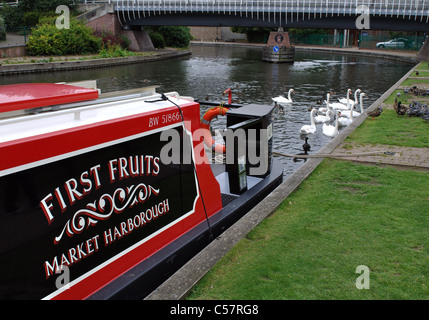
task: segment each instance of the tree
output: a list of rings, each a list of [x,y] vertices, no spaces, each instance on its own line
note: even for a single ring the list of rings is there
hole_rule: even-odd
[[[55,11],[57,7],[61,5],[65,5],[69,7],[71,11],[72,10],[76,8],[76,2],[73,0],[20,0],[17,8],[23,12],[38,11],[44,12]]]

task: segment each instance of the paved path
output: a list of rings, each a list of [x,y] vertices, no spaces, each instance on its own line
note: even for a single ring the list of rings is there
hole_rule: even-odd
[[[342,142],[331,154],[350,154],[350,157],[341,157],[341,159],[365,163],[382,164],[403,166],[429,169],[429,148],[404,147],[389,145],[381,145],[363,144]],[[354,154],[368,153],[371,152],[386,152],[387,154],[360,156],[354,156]]]
[[[15,33],[8,32],[7,35],[6,40],[0,42],[0,48],[18,46],[22,46],[26,44],[26,41],[28,41],[29,35],[25,36],[19,35]]]

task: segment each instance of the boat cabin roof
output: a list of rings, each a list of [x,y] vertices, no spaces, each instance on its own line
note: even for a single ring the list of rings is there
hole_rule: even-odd
[[[172,108],[177,108],[169,101],[160,101],[160,94],[156,93],[154,87],[142,88],[138,95],[134,89],[132,94],[117,93],[114,97],[110,95],[98,97],[98,90],[75,87],[67,85],[40,85],[24,85],[0,86],[0,143],[78,127],[110,120]],[[182,105],[190,103],[194,99],[187,97],[180,97],[177,92],[165,93],[175,103]],[[45,90],[49,88],[54,89],[50,93]],[[148,102],[155,100],[155,103]]]
[[[17,84],[0,86],[0,113],[26,109],[30,109],[44,107],[52,105],[63,104],[88,100],[97,99],[99,95],[99,90],[64,84],[42,83],[32,83],[30,84]]]

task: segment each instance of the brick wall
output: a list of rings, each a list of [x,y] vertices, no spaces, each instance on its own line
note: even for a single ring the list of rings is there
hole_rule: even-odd
[[[122,28],[116,14],[112,13],[108,13],[100,17],[87,22],[87,26],[95,30],[105,31],[110,32],[116,35],[123,35],[127,37],[130,41],[129,49],[132,51],[147,51],[154,50],[153,45],[146,31],[122,30]]]
[[[220,40],[221,36],[221,31],[220,27],[193,27],[195,26],[189,28],[194,41],[216,41],[216,38]]]
[[[0,58],[17,57],[22,57],[26,56],[26,46],[15,46],[11,47],[4,47],[0,48]]]

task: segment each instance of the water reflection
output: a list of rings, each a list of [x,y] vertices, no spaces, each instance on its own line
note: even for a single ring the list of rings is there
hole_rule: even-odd
[[[272,64],[261,61],[262,48],[248,48],[228,46],[202,46],[194,45],[192,49],[192,56],[169,60],[133,65],[118,66],[107,68],[50,73],[30,74],[0,77],[0,84],[7,84],[29,82],[46,82],[75,81],[96,79],[103,92],[107,92],[142,87],[150,85],[159,85],[159,92],[176,91],[183,95],[190,96],[200,100],[226,101],[226,97],[221,94],[227,88],[233,89],[233,99],[238,103],[272,104],[271,98],[282,94],[286,95],[289,88],[294,88],[296,93],[293,97],[294,103],[286,108],[284,113],[275,112],[275,125],[274,148],[280,152],[294,154],[301,152],[304,140],[299,133],[300,126],[310,123],[309,107],[315,104],[317,100],[326,98],[326,93],[333,89],[337,94],[333,99],[346,96],[347,88],[355,89],[360,88],[367,93],[368,99],[363,101],[366,108],[410,69],[411,64],[370,57],[311,52],[296,52],[294,64]],[[322,134],[322,124],[317,124],[317,132],[309,136],[312,153],[316,152],[331,139]],[[304,162],[295,162],[290,158],[282,158],[286,177]],[[225,123],[224,118],[216,121],[215,127],[222,127]],[[202,106],[201,110],[202,114],[210,107]]]

